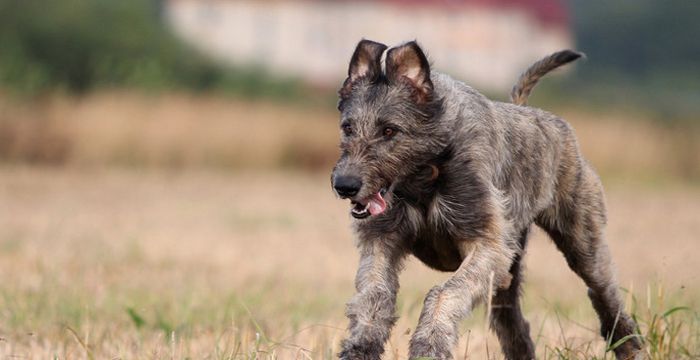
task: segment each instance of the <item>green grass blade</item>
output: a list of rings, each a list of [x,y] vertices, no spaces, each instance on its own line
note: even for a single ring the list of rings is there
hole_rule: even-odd
[[[137,312],[133,307],[127,307],[126,310],[131,320],[137,329],[139,329],[143,327],[146,323],[145,319],[139,314]]]
[[[624,343],[628,340],[635,337],[641,339],[643,342],[644,338],[644,337],[638,334],[630,334],[626,336],[625,336],[607,348],[606,351],[607,352],[613,351]]]
[[[670,309],[663,313],[662,317],[666,318],[676,312],[681,311],[691,311],[692,309],[686,306],[678,306]]]

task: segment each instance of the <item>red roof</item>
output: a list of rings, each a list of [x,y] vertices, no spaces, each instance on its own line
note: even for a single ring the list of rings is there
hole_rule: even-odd
[[[436,6],[443,7],[451,7],[467,5],[473,5],[500,8],[517,8],[529,12],[539,20],[546,24],[565,25],[569,25],[569,18],[568,9],[563,0],[378,0],[391,3]]]

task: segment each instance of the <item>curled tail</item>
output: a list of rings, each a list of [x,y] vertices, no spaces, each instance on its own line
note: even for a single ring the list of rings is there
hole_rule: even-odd
[[[526,105],[529,95],[540,79],[549,72],[561,66],[571,62],[585,55],[571,50],[563,50],[550,55],[536,62],[521,75],[518,81],[514,86],[510,95],[512,102],[517,105]]]

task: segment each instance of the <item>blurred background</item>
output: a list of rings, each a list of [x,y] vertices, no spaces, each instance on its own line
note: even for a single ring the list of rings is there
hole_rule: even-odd
[[[700,217],[700,2],[683,0],[619,0],[612,2],[575,0],[269,0],[0,0],[0,356],[78,358],[126,357],[219,358],[328,358],[335,352],[345,326],[342,307],[351,294],[357,259],[349,227],[348,204],[334,199],[327,177],[338,154],[336,95],[356,43],[364,37],[391,45],[417,38],[437,70],[459,78],[494,99],[506,101],[510,87],[529,64],[550,53],[568,47],[587,53],[587,59],[547,77],[537,88],[529,104],[557,113],[575,126],[585,156],[599,172],[608,191],[611,247],[630,308],[642,303],[647,311],[658,305],[662,311],[679,304],[694,310],[700,291],[696,268]],[[525,302],[544,358],[565,349],[571,358],[605,355],[605,345],[597,339],[595,319],[581,285],[543,234],[536,232],[528,260],[530,273]],[[407,267],[398,311],[403,315],[386,354],[405,359],[407,342],[425,291],[446,277],[411,261]],[[463,327],[473,337],[459,345],[479,358],[498,358],[497,344],[478,315]],[[698,355],[697,312],[691,310],[685,321],[668,358]]]

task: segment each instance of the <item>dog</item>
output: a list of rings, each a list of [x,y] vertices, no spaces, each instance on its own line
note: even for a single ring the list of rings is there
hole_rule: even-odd
[[[566,259],[569,266],[588,285],[588,295],[601,322],[601,335],[613,344],[623,342],[614,349],[617,359],[641,358],[641,343],[634,334],[636,325],[623,308],[609,252],[603,236],[606,217],[603,191],[599,178],[580,153],[574,131],[568,123],[553,114],[525,105],[529,94],[543,74],[582,56],[571,50],[560,51],[535,63],[522,75],[510,94],[513,103],[493,102],[469,86],[432,70],[422,49],[414,40],[389,49],[384,44],[362,39],[351,57],[347,76],[339,92],[341,155],[331,174],[332,187],[340,198],[349,199],[360,257],[355,283],[356,293],[347,305],[348,334],[341,344],[340,359],[379,359],[395,322],[395,305],[402,262],[410,253],[435,270],[453,272],[449,280],[429,290],[408,350],[410,358],[450,359],[458,338],[458,324],[475,306],[491,297],[492,309],[490,324],[507,359],[535,359],[535,349],[519,303],[521,264],[530,228],[535,224],[546,231]]]

